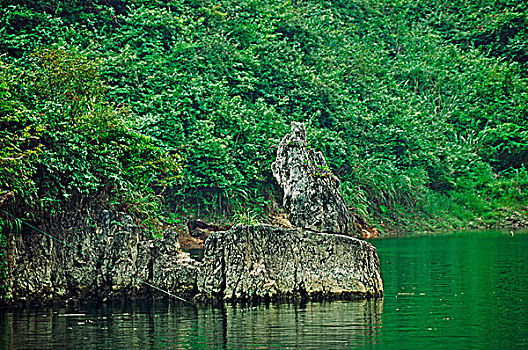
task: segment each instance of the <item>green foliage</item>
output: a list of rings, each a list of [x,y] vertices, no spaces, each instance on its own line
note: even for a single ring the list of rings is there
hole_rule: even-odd
[[[255,226],[259,225],[259,221],[260,215],[259,213],[249,208],[246,208],[245,211],[236,211],[232,218],[234,226],[235,225]]]
[[[160,210],[160,193],[178,216],[239,215],[249,208],[266,208],[277,197],[270,170],[276,147],[292,120],[306,122],[311,147],[323,153],[330,167],[320,174],[330,171],[341,179],[342,191],[349,206],[363,217],[392,217],[422,211],[424,215],[454,215],[464,222],[506,203],[519,206],[525,194],[524,177],[528,157],[527,6],[523,1],[490,0],[296,1],[169,0],[165,1],[78,0],[38,2],[7,0],[0,13],[0,49],[19,71],[7,65],[2,77],[0,114],[10,128],[4,135],[0,160],[6,169],[1,191],[25,198],[37,198],[51,203],[76,193],[88,194],[109,188],[149,220],[151,210]],[[72,45],[67,51],[42,49],[66,44]],[[132,195],[142,188],[149,196]],[[508,184],[520,190],[506,190]]]
[[[485,155],[497,169],[504,170],[510,168],[519,169],[528,163],[528,129],[527,125],[507,122],[502,124],[496,125],[485,129],[483,133],[484,144],[484,148],[483,152]]]
[[[34,124],[27,115],[27,111],[22,103],[16,96],[18,85],[17,78],[21,73],[0,61],[0,91],[1,96],[0,105],[0,153],[0,166],[2,170],[0,174],[0,204],[16,197],[29,206],[31,202],[38,200],[34,180],[37,170],[37,160],[43,151],[43,146],[39,140],[43,130],[42,126]]]
[[[497,181],[491,183],[486,189],[485,194],[488,200],[493,200],[498,201],[505,206],[510,207],[525,206],[528,199],[528,172],[525,164],[521,168],[508,170],[498,174],[497,177]]]
[[[0,183],[3,204],[16,209],[23,205],[30,211],[40,204],[42,209],[53,214],[60,211],[61,204],[102,193],[114,198],[115,202],[136,212],[150,213],[155,209],[159,209],[159,200],[155,195],[178,180],[181,170],[181,160],[177,154],[170,154],[155,145],[152,139],[137,132],[130,128],[130,112],[125,108],[104,102],[104,87],[98,75],[98,62],[64,49],[48,49],[34,52],[27,61],[28,68],[17,69],[4,65],[2,72],[2,82],[4,89],[3,107],[0,123],[3,127],[1,142],[2,143]]]

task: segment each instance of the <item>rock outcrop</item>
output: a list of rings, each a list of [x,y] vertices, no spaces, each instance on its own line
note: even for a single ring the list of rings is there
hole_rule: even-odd
[[[289,221],[296,226],[316,231],[343,234],[347,234],[349,218],[347,208],[339,189],[340,181],[330,170],[322,154],[307,147],[307,139],[304,124],[292,121],[291,133],[286,135],[279,144],[276,161],[272,165],[273,175],[283,190],[283,206],[289,214]]]
[[[24,226],[21,233],[8,235],[7,247],[9,276],[8,283],[13,303],[28,302],[28,303],[66,300],[119,298],[139,299],[164,296],[163,294],[143,284],[141,280],[179,296],[191,297],[194,289],[199,263],[180,251],[177,233],[168,229],[162,239],[149,239],[146,232],[138,228],[129,216],[108,211],[102,211],[87,224],[87,217],[78,217],[47,233],[75,247],[67,247],[55,240]],[[97,261],[80,252],[93,256]]]
[[[219,298],[225,300],[256,300],[306,298],[366,298],[383,296],[383,286],[375,247],[364,241],[348,236],[348,212],[339,190],[339,181],[329,170],[322,154],[307,148],[305,127],[300,123],[292,123],[292,132],[281,141],[272,171],[284,192],[284,205],[290,220],[298,228],[281,228],[267,225],[251,226],[238,226],[225,231],[211,230],[211,225],[202,224],[210,235],[205,242],[204,261],[198,262],[181,252],[177,235],[172,231],[166,231],[162,239],[150,239],[147,233],[134,224],[131,217],[106,210],[84,211],[72,210],[70,218],[63,218],[43,228],[50,234],[71,245],[67,247],[51,238],[26,226],[20,233],[7,235],[8,283],[12,303],[97,298],[101,299],[121,297],[140,299],[162,296],[155,288],[166,290],[177,296],[188,298],[198,295],[202,299]],[[190,231],[199,225],[191,224]],[[151,286],[147,287],[142,281],[148,282]]]
[[[348,231],[348,211],[339,190],[339,180],[332,174],[322,154],[308,148],[305,128],[302,123],[292,122],[291,133],[285,136],[279,146],[276,160],[272,165],[272,173],[283,190],[283,205],[289,216],[289,221],[298,228],[281,228],[267,225],[253,226],[239,226],[227,231],[213,233],[205,243],[204,259],[198,280],[198,290],[203,298],[217,297],[226,300],[278,299],[303,297],[312,298],[365,298],[383,296],[383,287],[376,250],[371,244],[345,235]]]
[[[379,270],[379,262],[375,247],[368,243],[348,236],[315,232],[298,229],[289,229],[263,225],[261,226],[238,226],[226,232],[214,232],[206,241],[203,264],[198,281],[198,290],[205,299],[216,297],[226,300],[249,300],[284,299],[304,297],[312,299],[325,298],[365,298],[382,296],[383,286]]]

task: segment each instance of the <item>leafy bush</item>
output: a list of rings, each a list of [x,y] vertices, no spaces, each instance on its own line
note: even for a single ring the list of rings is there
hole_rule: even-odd
[[[490,184],[485,193],[488,199],[499,201],[503,206],[510,207],[525,206],[528,199],[528,172],[524,164],[520,169],[511,169],[500,173],[497,177],[497,181]]]
[[[54,213],[60,209],[60,203],[79,200],[102,192],[119,199],[122,204],[143,193],[161,192],[166,186],[176,183],[181,172],[180,159],[177,154],[170,154],[156,146],[150,138],[134,131],[127,125],[129,116],[127,109],[104,102],[104,87],[98,76],[98,63],[81,55],[61,49],[37,51],[31,56],[28,69],[15,70],[11,67],[4,65],[2,80],[4,88],[4,106],[0,121],[3,127],[0,185],[3,201],[15,207],[25,204],[26,208],[33,208],[41,202],[44,210]]]
[[[260,212],[270,211],[277,195],[270,169],[276,147],[292,120],[306,122],[311,147],[323,152],[332,171],[342,180],[342,191],[350,208],[365,217],[392,216],[419,211],[432,216],[446,210],[463,221],[507,202],[518,206],[523,195],[523,170],[528,157],[527,130],[528,111],[526,5],[524,1],[456,0],[441,3],[435,0],[361,1],[243,1],[175,0],[162,1],[80,0],[35,2],[8,0],[0,15],[6,30],[0,32],[0,48],[21,72],[10,73],[0,111],[4,117],[12,119],[3,150],[8,161],[11,186],[5,190],[27,192],[22,198],[47,198],[49,202],[77,193],[91,193],[107,189],[128,198],[145,198],[152,204],[162,191],[170,208],[181,216],[233,215],[250,210]],[[46,51],[43,47],[59,47],[68,41],[80,53],[71,57],[59,50]],[[182,182],[176,184],[179,158],[161,151],[159,147],[182,155]],[[520,192],[504,192],[508,180],[520,185]],[[137,197],[141,183],[152,190],[149,196]],[[17,79],[27,84],[17,90],[8,81]],[[138,200],[129,199],[131,206],[149,207]],[[38,192],[31,179],[40,179]],[[94,128],[100,133],[94,136],[87,132]],[[72,62],[84,73],[76,74]]]

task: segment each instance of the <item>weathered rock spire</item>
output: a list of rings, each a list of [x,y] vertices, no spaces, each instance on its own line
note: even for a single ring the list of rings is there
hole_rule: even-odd
[[[316,231],[343,234],[347,234],[349,218],[345,203],[339,189],[340,181],[330,170],[321,152],[316,152],[308,147],[305,127],[303,123],[291,122],[291,133],[287,134],[279,144],[276,161],[272,165],[272,171],[274,176],[283,190],[283,206],[288,213],[290,222],[296,226]]]

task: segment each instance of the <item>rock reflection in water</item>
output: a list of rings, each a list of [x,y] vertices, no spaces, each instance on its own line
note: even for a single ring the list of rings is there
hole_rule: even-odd
[[[296,305],[284,304],[254,307],[225,307],[226,331],[226,348],[247,348],[259,344],[265,347],[280,347],[306,349],[341,348],[356,345],[376,344],[381,332],[381,324],[382,300],[365,300],[351,302],[311,303]]]
[[[361,301],[341,301],[299,304],[274,304],[253,306],[227,305],[220,307],[193,307],[171,304],[145,304],[98,306],[61,309],[37,309],[22,311],[10,311],[0,314],[0,348],[16,349],[43,348],[97,349],[104,348],[124,349],[139,348],[170,348],[183,349],[202,348],[217,349],[282,347],[286,348],[315,349],[372,344],[378,343],[381,333],[382,300],[365,300]]]

